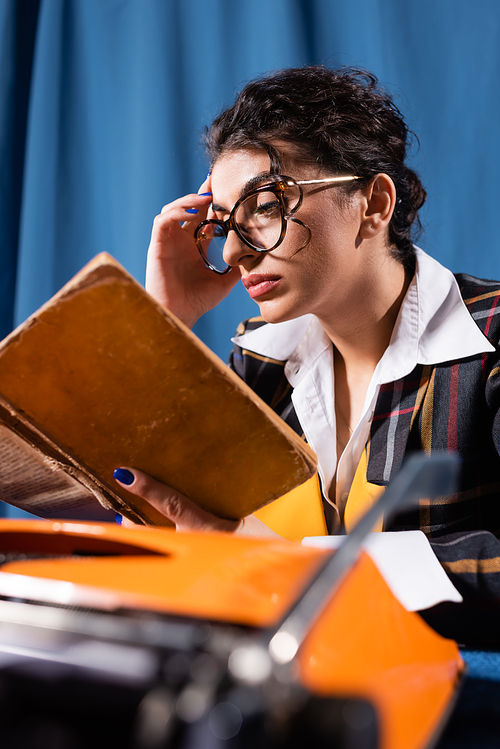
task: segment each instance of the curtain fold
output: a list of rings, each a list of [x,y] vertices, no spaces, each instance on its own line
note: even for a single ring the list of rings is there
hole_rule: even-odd
[[[204,127],[249,79],[276,68],[312,63],[357,65],[371,69],[390,90],[421,141],[411,158],[428,189],[430,199],[422,214],[426,230],[420,244],[451,268],[489,277],[500,276],[500,262],[496,247],[496,210],[493,187],[499,155],[497,77],[500,60],[500,8],[495,0],[478,0],[473,7],[453,0],[358,0],[253,0],[252,4],[227,0],[0,0],[0,170],[0,251],[2,261],[0,323],[3,334],[42,304],[92,256],[106,249],[142,282],[152,220],[164,204],[185,192],[196,191],[207,172],[199,137]],[[228,354],[230,336],[240,318],[254,314],[257,309],[240,287],[223,304],[197,324],[197,333],[224,359]]]
[[[18,0],[17,3],[0,3],[0,252],[2,271],[0,275],[0,338],[4,337],[13,327],[21,208],[23,192],[23,178],[25,155],[25,140],[35,38],[39,0]]]

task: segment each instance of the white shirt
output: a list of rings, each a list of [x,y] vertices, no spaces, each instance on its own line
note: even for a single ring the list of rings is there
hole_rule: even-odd
[[[293,388],[292,401],[308,442],[318,457],[318,468],[327,501],[329,488],[336,472],[336,506],[338,513],[342,517],[352,481],[368,437],[375,404],[381,385],[398,380],[411,373],[417,364],[431,365],[493,351],[493,347],[475,324],[464,303],[456,280],[451,272],[421,250],[416,247],[416,271],[405,296],[388,346],[374,371],[366,395],[361,417],[337,465],[336,440],[336,422],[334,392],[333,346],[315,315],[306,315],[290,321],[267,325],[234,338],[234,342],[243,348],[263,356],[285,361],[285,376]],[[391,457],[389,454],[384,474],[389,478],[391,471]]]

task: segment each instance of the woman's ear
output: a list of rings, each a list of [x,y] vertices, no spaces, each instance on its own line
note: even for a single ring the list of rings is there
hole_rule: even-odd
[[[396,189],[393,181],[388,175],[381,173],[372,178],[364,192],[366,201],[361,219],[360,228],[360,237],[363,239],[370,239],[386,230],[393,214],[396,202]]]

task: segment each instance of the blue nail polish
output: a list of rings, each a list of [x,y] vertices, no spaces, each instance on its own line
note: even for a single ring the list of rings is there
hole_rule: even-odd
[[[190,209],[186,209],[186,212],[191,214],[195,214],[198,213],[198,209],[194,208],[188,208]]]
[[[132,472],[126,469],[122,468],[116,468],[113,473],[113,477],[119,482],[127,486],[132,484],[135,478]]]
[[[118,513],[116,513],[115,516],[115,521],[118,525],[122,525],[123,519],[122,515]]]
[[[201,193],[200,196],[211,196],[212,194],[212,192],[204,192],[206,193]]]
[[[205,181],[211,176],[211,171],[209,171],[206,176]]]

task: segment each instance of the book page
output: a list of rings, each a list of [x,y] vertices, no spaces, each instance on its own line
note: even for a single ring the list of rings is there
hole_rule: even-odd
[[[19,436],[4,424],[0,422],[0,499],[10,504],[33,514],[46,518],[77,519],[81,520],[114,521],[114,512],[102,507],[91,492],[78,481],[63,470],[62,465],[45,455]]]

